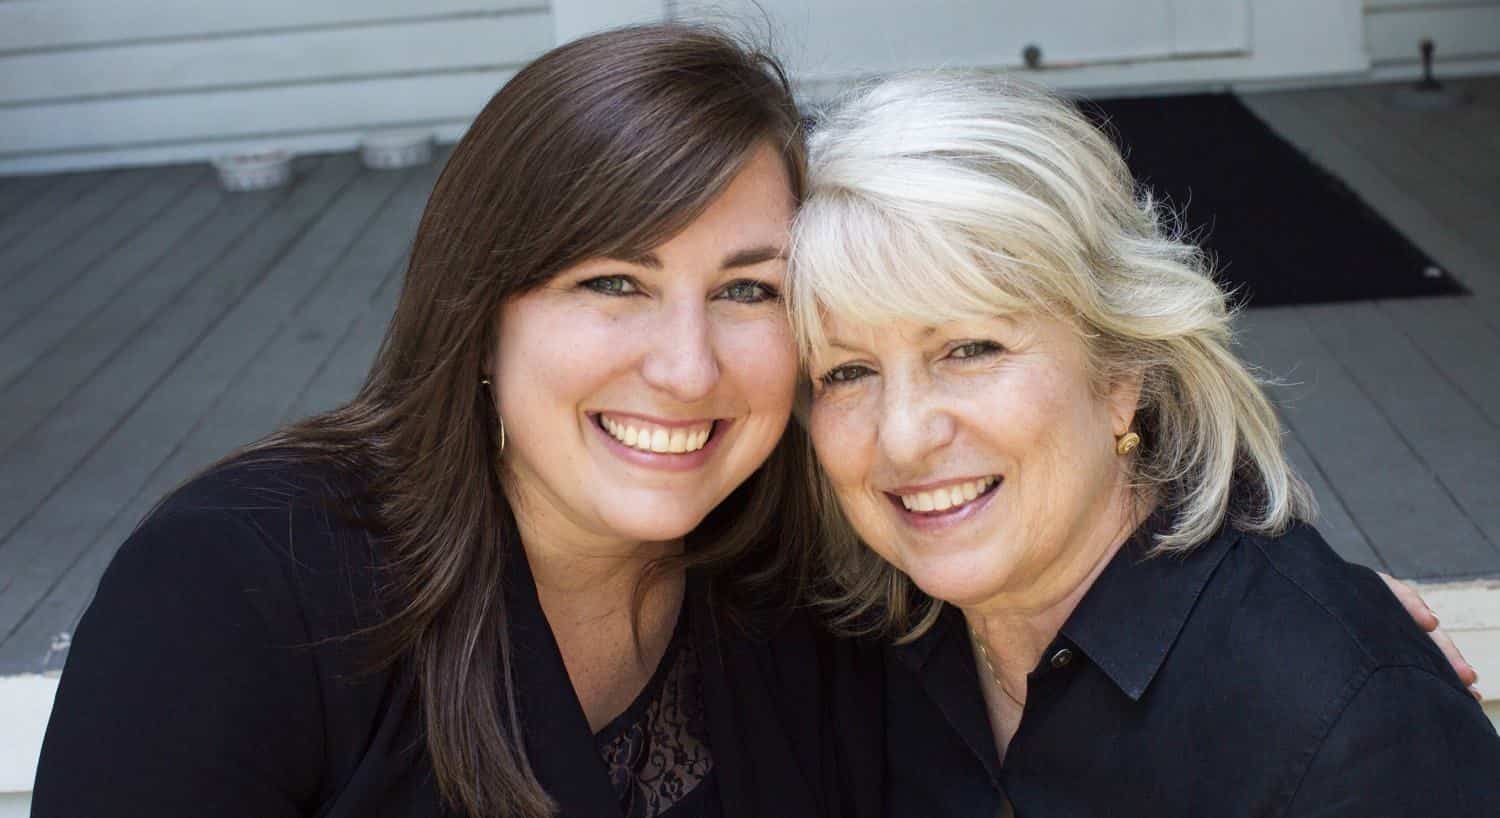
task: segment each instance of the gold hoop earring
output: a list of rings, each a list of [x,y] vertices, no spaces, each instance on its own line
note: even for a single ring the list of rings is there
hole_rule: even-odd
[[[506,444],[506,433],[503,419],[497,413],[496,417],[499,428],[498,450],[497,454],[503,454]],[[491,386],[491,380],[486,376],[480,378],[480,384],[486,387]]]
[[[1132,431],[1118,438],[1116,442],[1116,452],[1120,457],[1128,454],[1137,448],[1141,440],[1140,436],[1136,433]]]

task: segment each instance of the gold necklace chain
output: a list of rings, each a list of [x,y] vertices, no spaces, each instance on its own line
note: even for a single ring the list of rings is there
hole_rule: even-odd
[[[972,627],[969,630],[973,644],[978,651],[985,667],[1002,694],[1012,701],[1015,705],[1024,710],[1024,702],[1010,693],[1001,680],[999,675],[995,670],[994,666],[982,641]]]

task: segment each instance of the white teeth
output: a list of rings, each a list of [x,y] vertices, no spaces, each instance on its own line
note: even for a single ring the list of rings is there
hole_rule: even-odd
[[[705,423],[700,426],[667,428],[650,425],[636,420],[622,421],[601,415],[600,424],[610,435],[627,446],[643,451],[662,453],[691,453],[704,447],[712,433],[712,422]]]
[[[991,476],[961,484],[908,495],[900,495],[901,504],[908,510],[921,512],[950,510],[965,505],[987,491],[998,481],[997,477]]]

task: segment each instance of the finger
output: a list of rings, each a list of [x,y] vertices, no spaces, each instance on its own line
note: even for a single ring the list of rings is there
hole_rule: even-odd
[[[1478,673],[1466,660],[1456,645],[1446,632],[1440,629],[1432,632],[1429,635],[1442,651],[1445,657],[1453,667],[1459,678],[1466,686],[1472,686],[1477,682]]]
[[[1409,585],[1383,572],[1376,572],[1410,615],[1423,630],[1430,632],[1438,628],[1439,620],[1435,613],[1416,590]]]
[[[1484,700],[1484,698],[1480,691],[1472,685],[1467,688],[1470,695],[1474,697],[1476,701],[1482,704]]]

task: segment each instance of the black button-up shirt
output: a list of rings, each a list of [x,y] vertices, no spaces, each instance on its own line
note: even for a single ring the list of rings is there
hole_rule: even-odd
[[[1237,816],[1500,816],[1500,737],[1436,649],[1371,571],[1341,561],[1312,528],[1299,526],[1279,539],[1224,531],[1186,556],[1145,559],[1139,536],[1113,558],[1030,674],[1023,718],[1001,765],[989,724],[962,615],[950,608],[931,633],[887,652],[887,815],[929,818],[1006,815],[1010,806],[1020,818],[1103,816],[1230,818]]]

